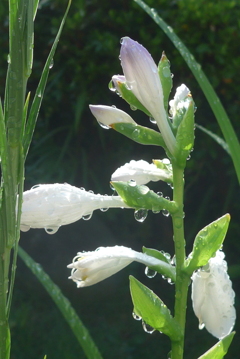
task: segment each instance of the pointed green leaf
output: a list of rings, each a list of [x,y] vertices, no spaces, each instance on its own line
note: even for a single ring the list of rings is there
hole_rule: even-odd
[[[133,110],[137,110],[138,109],[140,110],[150,117],[151,117],[151,114],[149,112],[141,103],[136,97],[133,93],[131,89],[128,87],[126,83],[118,81],[118,90],[119,94],[130,106]],[[109,84],[109,89],[113,91],[115,89],[111,80]]]
[[[168,114],[168,109],[169,103],[168,105],[169,100],[169,96],[172,88],[172,76],[170,68],[170,63],[167,57],[163,51],[162,56],[158,65],[158,71],[160,79],[162,86],[163,91],[164,103],[165,110]]]
[[[142,249],[143,253],[145,253],[160,260],[165,262],[169,264],[171,263],[171,256],[166,253],[162,252],[164,251],[159,251],[155,249],[143,247]]]
[[[137,316],[141,317],[144,322],[153,328],[169,336],[171,340],[176,341],[180,339],[181,335],[181,331],[179,328],[178,324],[175,320],[171,315],[169,310],[159,297],[148,288],[137,280],[134,277],[130,276],[130,287],[131,295],[134,307],[133,311]]]
[[[221,247],[223,242],[226,235],[230,220],[230,215],[226,214],[215,221],[211,223],[202,229],[197,235],[194,242],[193,249],[186,261],[185,267],[187,272],[191,275],[192,272],[198,268],[207,264],[209,260]]]
[[[118,181],[120,182],[111,182],[111,183],[126,204],[131,207],[137,209],[147,209],[156,212],[160,211],[164,209],[168,211],[170,214],[174,213],[177,209],[176,203],[168,200],[165,198],[157,194],[144,185],[137,185],[133,186],[130,182],[124,182]]]
[[[156,266],[149,266],[150,269],[159,273],[160,273],[166,280],[167,278],[169,283],[176,282],[176,267],[171,265],[171,258],[169,254],[154,249],[143,247],[143,253],[147,253],[146,254],[158,259],[163,263]]]
[[[115,123],[111,125],[113,129],[129,138],[138,143],[145,145],[152,145],[161,146],[165,149],[165,144],[161,134],[158,132],[152,129],[142,126],[129,123]]]
[[[194,141],[194,103],[192,99],[188,99],[189,103],[189,105],[185,114],[181,122],[178,127],[176,138],[177,154],[177,161],[178,165],[182,168],[184,168],[186,164],[186,161],[193,147]]]
[[[222,359],[227,353],[230,345],[235,334],[235,332],[233,332],[221,340],[217,343],[205,353],[197,359]]]

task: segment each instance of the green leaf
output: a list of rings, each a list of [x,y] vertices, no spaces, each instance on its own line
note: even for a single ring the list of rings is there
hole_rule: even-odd
[[[227,232],[230,220],[230,215],[226,214],[202,229],[197,235],[194,242],[193,250],[188,257],[185,264],[185,268],[187,272],[191,275],[192,272],[198,268],[207,264],[209,260],[221,247]]]
[[[143,253],[147,253],[146,254],[158,259],[165,262],[169,264],[171,263],[171,258],[169,254],[162,252],[164,251],[159,251],[155,249],[143,247],[142,249]]]
[[[137,316],[141,317],[144,322],[145,323],[155,329],[169,336],[171,340],[175,341],[179,340],[182,334],[177,322],[175,320],[171,315],[169,310],[159,297],[148,288],[137,280],[132,276],[130,276],[130,287],[131,295],[134,307],[133,311]]]
[[[45,273],[41,266],[34,261],[22,248],[18,248],[18,253],[19,255],[26,265],[38,279],[53,300],[67,322],[82,348],[85,354],[88,359],[103,359],[97,348],[90,335],[88,331],[83,324],[69,301],[62,293],[59,287],[53,283],[49,276]]]
[[[229,347],[235,334],[235,332],[232,332],[217,343],[205,353],[200,357],[197,359],[220,359],[224,358],[225,354],[227,354]]]
[[[202,131],[207,134],[219,144],[227,153],[231,156],[231,155],[228,144],[219,136],[212,132],[213,131],[208,130],[204,127],[198,124],[196,124],[196,127],[200,129]]]
[[[169,97],[172,87],[172,76],[170,68],[170,63],[164,52],[163,51],[162,56],[158,65],[158,71],[160,79],[162,86],[163,91],[164,103],[165,110],[168,114],[169,99]]]
[[[136,97],[133,93],[131,89],[128,88],[127,84],[122,82],[118,82],[119,91],[120,91],[119,95],[129,104],[131,108],[135,110],[139,109],[140,110],[150,117],[151,117],[151,115],[147,109],[146,109]],[[114,87],[111,80],[109,84],[110,91],[114,89]]]
[[[157,194],[144,185],[139,186],[139,185],[132,186],[132,184],[128,182],[124,182],[118,181],[120,182],[111,182],[111,183],[126,204],[131,207],[137,209],[147,209],[156,212],[160,211],[164,209],[168,211],[172,215],[177,209],[176,203],[168,200],[165,198]]]
[[[113,129],[129,138],[138,143],[145,145],[152,145],[161,146],[165,149],[165,143],[160,133],[152,129],[143,126],[127,123],[115,123],[111,125]]]
[[[52,66],[53,59],[62,30],[69,10],[71,4],[71,0],[69,0],[67,8],[64,15],[57,34],[49,54],[44,67],[33,101],[28,118],[26,126],[25,133],[23,140],[24,155],[27,155],[32,138],[36,123],[38,115],[41,105],[45,88],[47,81],[49,72]]]
[[[149,266],[150,269],[159,273],[160,273],[166,280],[167,278],[169,283],[176,282],[176,269],[175,267],[171,265],[171,258],[169,254],[154,249],[143,247],[143,253],[145,253],[148,255],[158,259],[162,262],[162,264],[155,266]]]
[[[178,50],[186,62],[195,77],[205,96],[215,116],[220,127],[224,137],[228,145],[239,182],[240,182],[240,145],[236,134],[233,128],[230,120],[220,100],[201,67],[196,61],[194,57],[180,39],[174,32],[172,28],[157,14],[156,10],[151,8],[147,5],[141,0],[134,0],[156,23],[165,33],[170,39]]]
[[[191,99],[188,106],[187,110],[184,115],[182,120],[178,127],[176,138],[177,154],[177,162],[180,167],[183,168],[185,167],[187,158],[188,158],[191,151],[193,147],[194,141],[194,103],[192,99]]]

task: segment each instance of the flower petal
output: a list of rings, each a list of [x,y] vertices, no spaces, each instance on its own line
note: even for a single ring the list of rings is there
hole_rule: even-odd
[[[223,260],[224,256],[224,252],[217,251],[216,256],[210,259],[208,264],[193,274],[192,279],[192,298],[194,311],[199,320],[199,326],[201,330],[205,326],[208,331],[214,336],[220,339],[226,336],[232,331],[236,317],[236,312],[234,306],[234,300],[235,294],[232,288],[232,284],[227,273],[227,263]]]
[[[128,87],[129,87],[137,98],[142,104],[152,115],[154,119],[155,119],[165,141],[166,145],[171,153],[173,154],[175,150],[175,138],[169,125],[164,107],[162,86],[160,80],[157,67],[149,52],[141,45],[128,37],[124,37],[122,40],[122,44],[120,53],[121,63]]]
[[[100,105],[89,105],[89,107],[92,113],[95,117],[100,125],[105,128],[109,128],[115,123],[129,123],[136,124],[136,122],[128,114],[121,110],[116,108],[116,107]]]
[[[55,183],[57,184],[42,184],[34,187],[30,190],[23,193],[23,199],[21,221],[21,230],[26,231],[31,228],[45,228],[49,234],[53,234],[60,226],[72,223],[80,219],[84,216],[89,215],[96,209],[114,207],[127,207],[119,196],[106,196],[92,193],[65,183],[61,184]]]
[[[136,161],[132,159],[130,162],[125,164],[125,165],[120,167],[113,173],[111,177],[111,181],[124,181],[126,182],[130,180],[134,180],[137,185],[141,185],[146,184],[150,181],[157,181],[161,180],[171,182],[172,175],[169,171],[162,169],[158,168],[154,163],[149,164],[149,163],[143,160]]]
[[[121,246],[116,246],[112,247],[99,247],[96,251],[90,252],[79,252],[77,256],[73,259],[73,263],[67,266],[72,269],[71,275],[69,278],[76,282],[77,287],[83,287],[92,285],[105,279],[111,276],[119,271],[131,263],[131,262],[136,261],[144,264],[147,266],[156,266],[160,264],[166,264],[159,260],[146,254],[139,252],[137,252],[127,247]]]

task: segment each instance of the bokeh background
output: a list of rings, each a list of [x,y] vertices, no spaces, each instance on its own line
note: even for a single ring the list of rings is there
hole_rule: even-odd
[[[112,194],[108,183],[114,170],[130,160],[164,158],[164,153],[158,148],[141,146],[112,131],[101,129],[89,111],[88,103],[114,105],[130,113],[138,123],[152,126],[143,114],[129,110],[129,106],[107,88],[112,75],[122,73],[119,58],[120,38],[128,35],[148,48],[157,63],[160,59],[163,49],[170,60],[174,83],[173,94],[177,86],[184,83],[190,88],[197,107],[196,122],[217,134],[222,135],[212,112],[188,67],[172,44],[152,20],[132,1],[128,0],[74,0],[61,38],[50,74],[36,130],[26,165],[26,190],[39,183],[66,182],[99,193]],[[69,271],[66,267],[78,251],[95,249],[100,246],[124,245],[140,251],[143,245],[165,251],[173,255],[171,219],[150,213],[143,223],[136,222],[131,210],[110,210],[105,213],[96,211],[90,221],[82,221],[62,228],[54,235],[50,236],[42,230],[32,230],[22,234],[20,244],[46,271],[69,299],[94,338],[105,359],[168,358],[169,340],[159,333],[145,334],[140,323],[132,319],[132,305],[129,292],[128,275],[132,274],[156,292],[172,310],[173,304],[173,288],[159,276],[149,280],[145,275],[143,265],[133,264],[114,276],[92,287],[78,290],[74,283],[68,280]],[[239,114],[240,64],[240,0],[146,0],[148,5],[155,8],[163,18],[176,32],[194,55],[211,81],[230,117],[236,132],[240,136]],[[230,273],[236,293],[236,308],[239,313],[240,238],[239,233],[239,216],[240,212],[239,187],[231,159],[225,151],[207,135],[196,128],[196,142],[186,170],[185,210],[186,240],[187,252],[191,250],[194,237],[201,228],[227,212],[231,214],[232,220],[224,246]],[[86,358],[61,315],[43,288],[19,259],[11,318],[12,346],[12,359],[41,359],[46,354],[48,359]],[[33,74],[29,82],[29,91],[34,93],[43,67],[66,6],[66,0],[40,0],[40,7],[36,18]],[[189,303],[185,359],[197,358],[217,341],[204,330],[198,331],[198,322],[193,313],[189,297]],[[0,69],[0,93],[3,98],[8,51],[8,0],[0,1],[0,42],[1,46]],[[239,320],[236,324],[237,334],[226,358],[233,359],[239,358]],[[150,187],[171,196],[171,188],[159,182]]]

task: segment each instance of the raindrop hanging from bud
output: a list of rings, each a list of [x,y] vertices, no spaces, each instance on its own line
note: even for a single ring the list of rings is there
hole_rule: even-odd
[[[146,218],[148,214],[148,210],[146,209],[138,209],[140,210],[136,210],[134,213],[134,216],[137,221],[139,222],[143,222]]]

